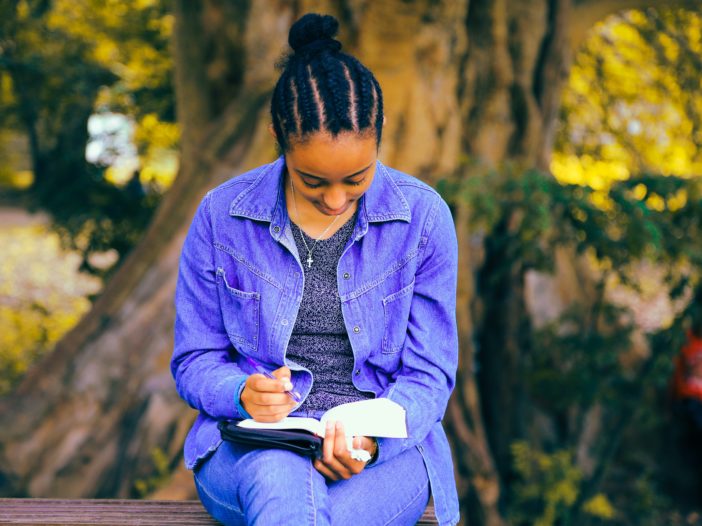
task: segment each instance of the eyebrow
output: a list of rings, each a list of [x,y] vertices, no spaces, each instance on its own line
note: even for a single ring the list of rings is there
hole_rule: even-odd
[[[323,180],[327,180],[323,177],[321,177],[310,174],[295,168],[295,171],[302,176],[322,181]],[[370,163],[369,165],[365,167],[358,171],[344,177],[344,179],[348,179],[356,176],[364,172],[370,168],[374,163]]]

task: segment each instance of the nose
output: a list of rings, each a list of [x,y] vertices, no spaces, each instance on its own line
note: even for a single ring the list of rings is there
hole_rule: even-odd
[[[339,187],[332,187],[325,193],[324,200],[325,206],[332,210],[337,210],[341,208],[345,205],[347,200],[346,193],[343,188]]]

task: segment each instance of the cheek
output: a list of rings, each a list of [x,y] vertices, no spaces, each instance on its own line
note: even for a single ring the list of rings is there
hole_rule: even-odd
[[[352,190],[347,193],[349,199],[354,201],[360,199],[363,194],[367,191],[367,187],[366,189],[361,189],[353,188]]]

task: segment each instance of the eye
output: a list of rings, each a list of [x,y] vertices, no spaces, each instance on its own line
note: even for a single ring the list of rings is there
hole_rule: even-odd
[[[354,186],[358,186],[362,184],[363,184],[366,179],[366,175],[365,174],[362,178],[355,181],[351,181],[351,180],[345,182],[348,184]]]
[[[313,189],[318,188],[322,186],[322,183],[313,184],[308,182],[303,179],[302,180],[303,182],[306,187]]]

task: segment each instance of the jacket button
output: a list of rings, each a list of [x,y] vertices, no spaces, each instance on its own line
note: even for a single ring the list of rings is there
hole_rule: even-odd
[[[287,319],[283,319],[282,321],[281,319],[281,325],[286,326],[288,325],[288,321]]]
[[[278,226],[274,226],[273,229],[275,233],[281,232],[280,231],[280,227]]]
[[[344,271],[343,278],[348,280],[349,278],[350,280],[350,273],[346,272],[345,273]]]
[[[358,326],[354,326],[353,328],[353,332],[355,333],[359,333],[360,331],[360,327]]]

